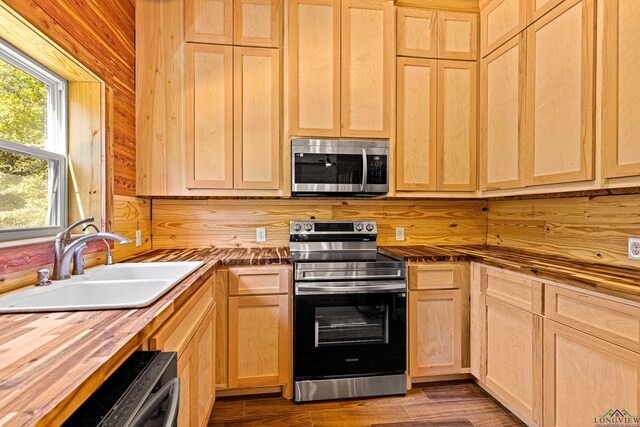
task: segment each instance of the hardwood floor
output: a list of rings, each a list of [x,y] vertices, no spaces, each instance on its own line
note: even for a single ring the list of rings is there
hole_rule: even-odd
[[[404,396],[379,397],[360,399],[348,399],[332,401],[297,404],[280,397],[267,396],[255,397],[222,398],[216,400],[209,425],[242,427],[255,426],[328,427],[498,427],[526,426],[519,419],[496,401],[472,381],[459,381],[417,385]]]

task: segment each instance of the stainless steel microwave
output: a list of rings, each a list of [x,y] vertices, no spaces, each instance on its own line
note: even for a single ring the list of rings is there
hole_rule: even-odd
[[[312,195],[329,195],[373,196],[387,193],[389,186],[389,141],[324,140],[320,139],[291,139],[291,190],[293,196]]]

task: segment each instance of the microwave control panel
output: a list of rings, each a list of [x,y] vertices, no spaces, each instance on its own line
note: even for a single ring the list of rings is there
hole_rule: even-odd
[[[367,155],[367,184],[387,184],[387,156],[383,155]]]

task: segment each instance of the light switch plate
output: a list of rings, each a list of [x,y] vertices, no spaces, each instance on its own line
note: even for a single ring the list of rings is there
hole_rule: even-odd
[[[403,241],[405,240],[405,236],[404,229],[403,227],[396,227],[396,241]]]
[[[264,227],[259,227],[257,228],[256,229],[256,241],[257,243],[266,242],[266,228]]]
[[[142,245],[142,234],[141,230],[136,230],[136,247],[138,247]]]

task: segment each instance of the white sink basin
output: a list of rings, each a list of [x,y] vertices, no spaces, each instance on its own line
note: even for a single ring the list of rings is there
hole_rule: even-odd
[[[74,276],[69,280],[55,281],[49,286],[30,286],[0,296],[0,313],[91,310],[136,308],[148,306],[178,283],[185,277],[205,263],[202,262],[160,262],[156,263],[130,263],[96,267],[88,270],[82,276]]]

